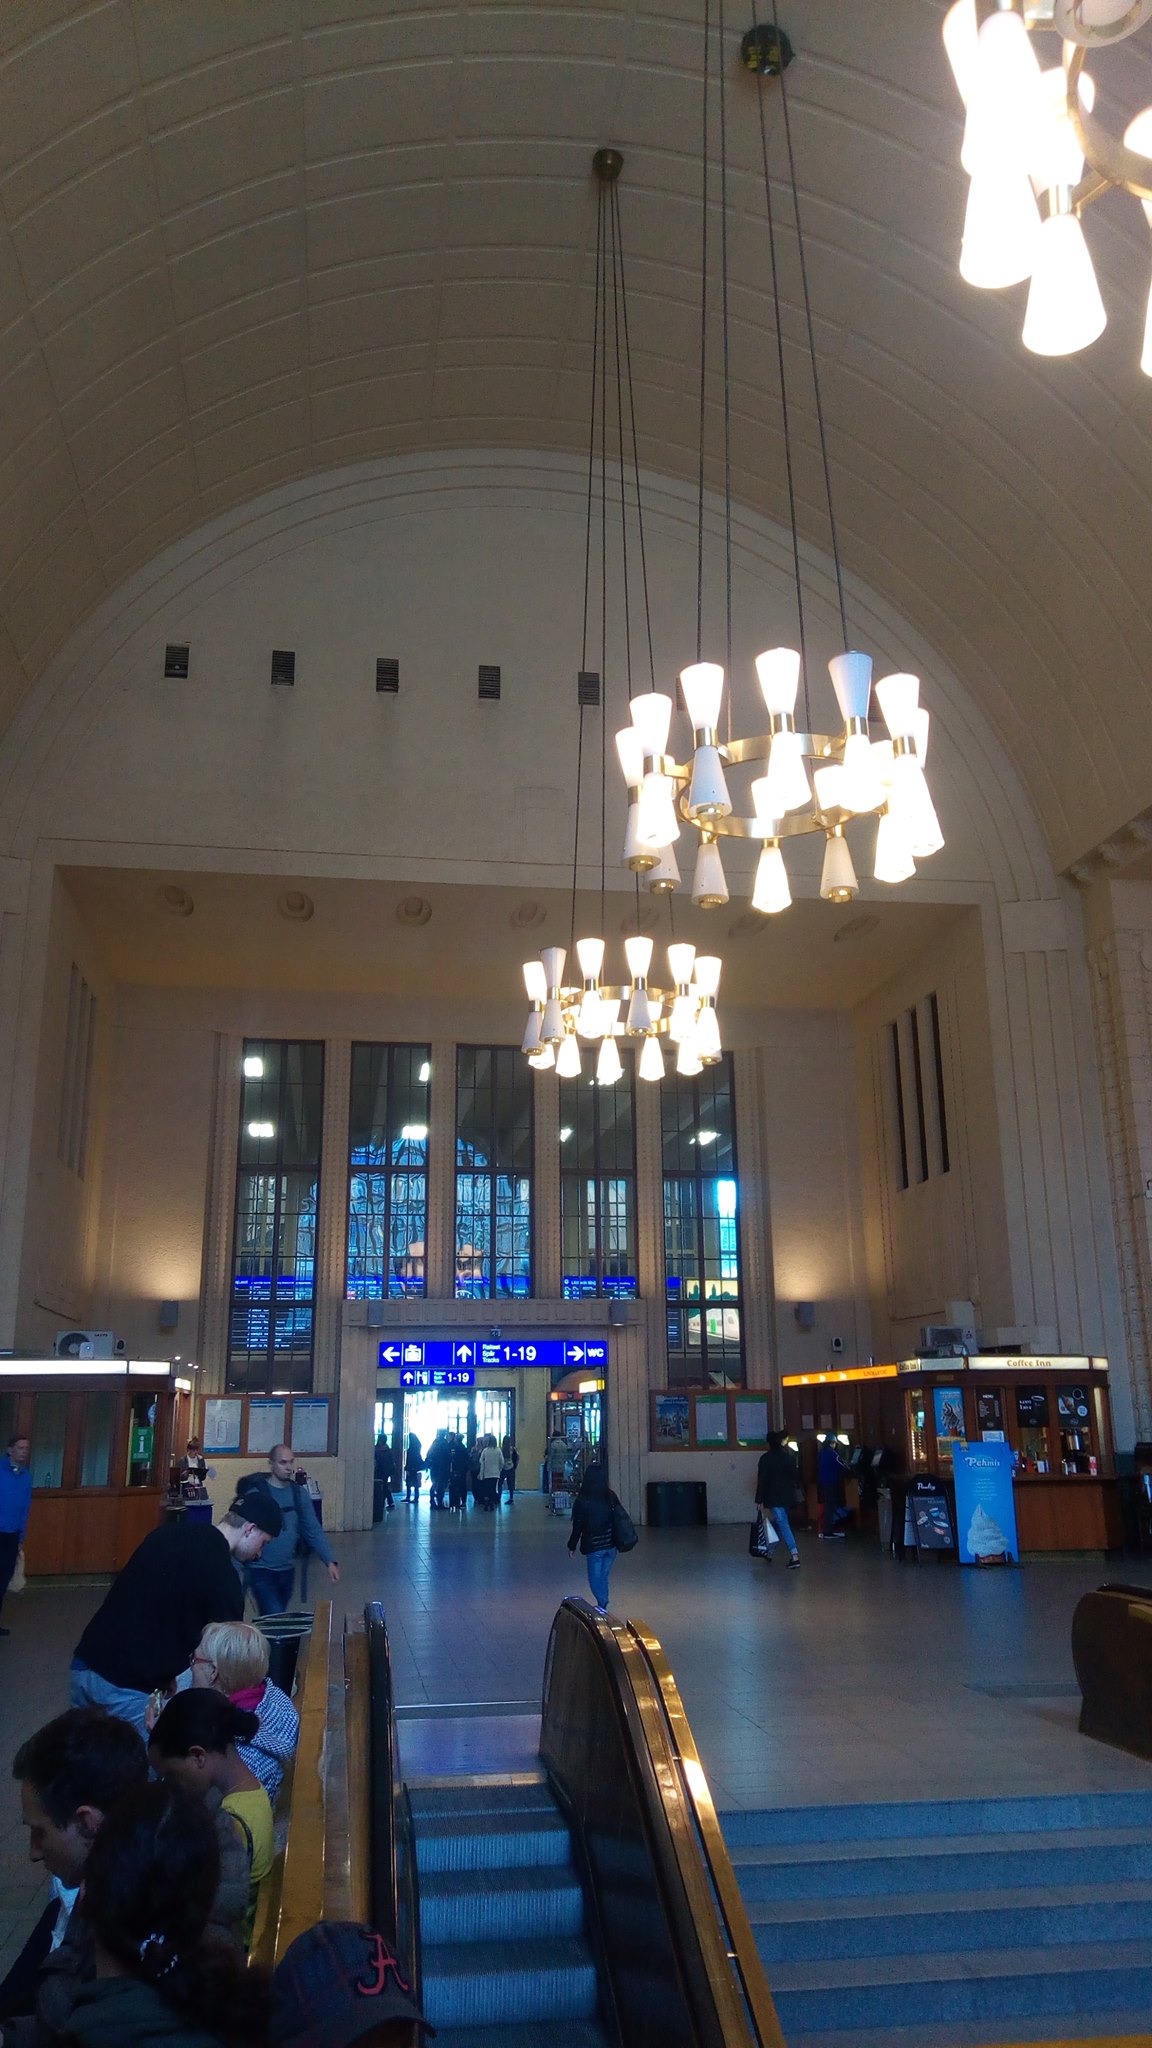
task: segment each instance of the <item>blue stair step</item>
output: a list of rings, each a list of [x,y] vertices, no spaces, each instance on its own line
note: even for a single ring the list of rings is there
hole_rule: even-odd
[[[900,1838],[945,1837],[951,1841],[970,1836],[1079,1831],[1116,1828],[1152,1830],[1152,1792],[1126,1791],[976,1800],[884,1802],[873,1805],[810,1806],[753,1811],[733,1810],[718,1815],[729,1848],[776,1844],[792,1845],[808,1842],[842,1843],[847,1835],[875,1842]]]
[[[986,2021],[933,2024],[929,2040],[922,2025],[808,2032],[804,2030],[788,2032],[788,2048],[987,2048],[993,2042],[1018,2044],[1072,2042],[1078,2043],[1149,2042],[1148,2030],[1138,2015],[1113,2010],[1081,2013],[1067,2016],[1047,2015],[1029,2019],[1014,2017],[1007,2031],[991,2032]],[[462,2048],[473,2039],[470,2035],[453,2040],[450,2048]]]
[[[581,1936],[584,1926],[584,1902],[581,1887],[571,1867],[545,1867],[429,1872],[421,1880],[420,1911],[422,1942],[426,1945],[522,1938],[550,1939]]]
[[[776,1898],[822,1898],[830,1904],[838,1898],[880,1893],[988,1891],[1062,1884],[1069,1877],[1071,1854],[1079,1883],[1152,1883],[1152,1833],[1137,1829],[1113,1828],[992,1838],[980,1835],[938,1840],[841,1839],[834,1843],[801,1842],[791,1845],[731,1846],[730,1852],[742,1893],[748,1901]]]
[[[917,2024],[930,2025],[976,2021],[987,2026],[987,2041],[1013,2041],[1015,2020],[1050,2015],[1076,2015],[1080,2034],[1083,2013],[1110,2007],[1152,2024],[1152,1962],[1146,1941],[1069,1944],[1060,1949],[1003,1949],[971,1956],[957,1953],[777,1965],[772,1975],[772,1990],[785,2035]]]
[[[1096,1887],[1026,1888],[994,1892],[936,1894],[929,1910],[919,1895],[884,1895],[835,1900],[835,1917],[829,1919],[827,1901],[793,1900],[750,1901],[748,1911],[760,1956],[771,1976],[777,1964],[796,1961],[828,1961],[880,1955],[921,1955],[961,1948],[970,1953],[1007,1948],[1048,1947],[1071,1943],[1152,1940],[1152,1886],[1113,1885]]]
[[[426,1873],[503,1868],[562,1867],[571,1863],[570,1835],[554,1806],[550,1811],[507,1815],[503,1820],[490,1815],[440,1815],[416,1820],[417,1865],[422,1885]]]
[[[589,2020],[596,2018],[598,1997],[597,1974],[592,1954],[582,1939],[464,1943],[423,1948],[423,2005],[425,2016],[437,2027],[508,2027],[517,2023]]]
[[[590,2021],[548,2021],[520,2025],[441,2030],[436,2037],[436,2048],[611,2048],[608,2037],[597,2023]]]
[[[455,1780],[422,1784],[409,1781],[406,1788],[415,1821],[453,1815],[499,1815],[533,1812],[556,1812],[556,1803],[542,1776],[528,1778],[480,1780]]]

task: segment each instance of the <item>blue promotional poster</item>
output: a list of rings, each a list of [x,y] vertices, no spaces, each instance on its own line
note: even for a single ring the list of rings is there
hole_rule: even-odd
[[[960,1563],[981,1566],[1018,1563],[1018,1544],[1013,1493],[1013,1451],[1007,1443],[955,1444],[953,1448],[957,1537]]]

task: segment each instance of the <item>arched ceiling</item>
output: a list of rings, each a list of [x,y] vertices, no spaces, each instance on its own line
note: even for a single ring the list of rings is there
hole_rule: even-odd
[[[10,715],[71,628],[132,570],[215,514],[280,482],[383,454],[456,445],[579,449],[585,440],[595,217],[589,158],[606,141],[626,153],[622,195],[642,459],[669,474],[694,473],[698,361],[700,0],[538,0],[538,4],[370,0],[12,0],[0,12],[0,715]],[[1038,362],[1019,346],[1023,291],[985,296],[960,283],[954,263],[963,206],[957,105],[939,38],[942,0],[785,0],[780,13],[799,51],[789,83],[843,554],[849,571],[881,591],[941,651],[989,713],[1030,790],[1061,865],[1152,804],[1152,628],[1148,619],[1152,385],[1137,368],[1150,241],[1136,203],[1108,195],[1087,220],[1111,322],[1102,342],[1078,359]],[[747,13],[729,4],[734,494],[773,518],[786,516],[755,85],[734,64]],[[827,542],[793,249],[784,251],[785,341],[798,410],[800,518],[813,541]],[[1127,112],[1152,100],[1152,30],[1113,55],[1109,81]],[[767,110],[777,152],[778,99]]]

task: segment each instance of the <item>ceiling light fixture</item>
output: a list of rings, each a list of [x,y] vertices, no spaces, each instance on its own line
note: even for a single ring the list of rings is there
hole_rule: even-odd
[[[606,930],[607,636],[609,530],[618,509],[625,682],[634,723],[615,741],[628,796],[623,859],[630,870],[657,892],[670,890],[680,880],[669,843],[679,830],[674,804],[675,784],[663,765],[672,706],[656,689],[618,184],[623,158],[617,150],[600,149],[593,158],[598,204],[588,459],[581,675],[588,673],[594,535],[598,513],[601,659],[599,702],[604,720],[600,753],[600,932]],[[592,1083],[610,1087],[622,1078],[621,1039],[641,1044],[637,1072],[643,1080],[662,1080],[666,1068],[659,1035],[667,1036],[674,995],[649,983],[654,941],[638,932],[626,938],[627,983],[604,980],[609,948],[601,935],[577,936],[577,902],[585,759],[586,694],[578,690],[579,726],[576,750],[570,939],[567,947],[550,946],[523,967],[530,1009],[521,1047],[535,1069],[551,1067],[564,1079],[582,1076],[584,1046],[592,1058]],[[710,739],[715,684],[702,677],[694,704],[703,753],[693,796],[702,820],[716,816],[723,803],[723,769]],[[715,1010],[718,961],[713,985],[677,989],[677,999],[705,1024],[705,1058],[720,1058],[720,1036]],[[636,690],[633,678],[633,614],[642,601],[649,689]],[[713,901],[724,900],[723,876],[705,861],[695,883]],[[609,469],[610,423],[616,440]]]
[[[871,726],[872,659],[849,647],[844,584],[834,506],[785,73],[794,53],[777,22],[755,23],[742,42],[743,68],[756,78],[770,286],[775,310],[776,358],[789,504],[799,647],[768,648],[755,662],[769,727],[761,737],[733,738],[730,698],[725,710],[725,668],[703,658],[705,417],[708,379],[709,111],[712,82],[713,6],[706,0],[704,24],[703,229],[698,493],[696,658],[680,672],[681,695],[692,734],[692,751],[684,760],[669,751],[674,704],[671,695],[655,691],[632,699],[632,725],[615,739],[629,801],[624,860],[652,890],[673,894],[680,882],[674,847],[685,823],[697,833],[691,894],[698,908],[717,908],[730,900],[722,848],[731,837],[760,842],[751,905],[766,916],[780,913],[792,900],[783,848],[795,836],[822,832],[826,841],[820,895],[839,904],[852,900],[860,888],[845,828],[869,816],[878,824],[872,871],[875,879],[895,885],[913,876],[916,862],[944,844],[923,771],[927,726],[915,676],[890,677],[875,688],[889,736],[874,738]],[[774,181],[770,172],[765,96],[776,79],[827,517],[845,651],[828,664],[838,712],[838,729],[814,733],[809,694],[806,610],[798,526],[793,405],[782,338],[779,239]],[[725,0],[716,0],[721,365],[728,673],[732,666],[732,546]],[[701,1058],[720,1057],[714,1022],[700,1013],[703,1037],[693,1034]],[[733,769],[759,768],[747,787],[748,804],[737,804]],[[685,1006],[679,988],[671,1015],[682,1018]]]
[[[1031,352],[1052,357],[1076,353],[1098,339],[1108,319],[1080,218],[1088,205],[1113,188],[1138,198],[1152,228],[1152,107],[1135,116],[1119,142],[1094,115],[1095,81],[1084,68],[1088,54],[1122,41],[1152,20],[1152,0],[954,0],[942,23],[945,48],[966,114],[961,161],[971,180],[965,213],[959,267],[967,282],[987,290],[1029,282],[1021,340]],[[1140,367],[1152,376],[1152,293]],[[1049,39],[1061,37],[1060,58]]]

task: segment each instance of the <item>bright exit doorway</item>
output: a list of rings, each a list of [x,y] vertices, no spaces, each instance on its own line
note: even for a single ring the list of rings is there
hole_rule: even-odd
[[[479,1388],[470,1394],[426,1391],[382,1396],[375,1404],[375,1436],[382,1433],[401,1457],[409,1435],[415,1433],[424,1452],[441,1429],[457,1434],[471,1445],[482,1435],[492,1434],[500,1445],[505,1435],[515,1435],[515,1398],[512,1390]]]

